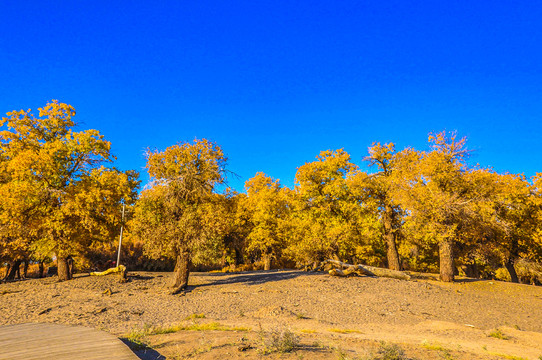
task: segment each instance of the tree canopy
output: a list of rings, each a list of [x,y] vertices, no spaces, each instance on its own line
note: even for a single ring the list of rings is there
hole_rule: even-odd
[[[214,191],[216,186],[224,182],[226,159],[221,148],[217,145],[205,139],[197,140],[192,143],[182,143],[169,147],[163,151],[147,151],[147,169],[151,178],[150,186],[142,192],[136,208],[133,225],[136,236],[143,239],[146,252],[152,257],[168,256],[176,258],[175,277],[172,287],[175,294],[187,287],[190,268],[190,262],[196,248],[211,239],[217,230],[215,226],[209,226],[213,221],[215,210],[212,205],[215,200]]]
[[[493,169],[470,165],[466,140],[455,133],[429,133],[427,149],[397,149],[394,143],[372,143],[363,159],[368,171],[356,165],[344,149],[322,151],[315,159],[297,168],[294,188],[283,187],[279,180],[260,172],[245,182],[245,194],[225,188],[227,158],[219,145],[206,139],[178,143],[163,150],[148,150],[146,154],[150,183],[138,194],[138,174],[134,171],[120,171],[113,166],[115,158],[110,152],[111,145],[98,130],[78,130],[73,106],[52,100],[35,115],[29,110],[11,111],[0,121],[0,261],[16,269],[22,260],[39,262],[54,257],[57,261],[60,279],[71,279],[73,259],[86,262],[97,252],[111,253],[121,224],[120,205],[128,205],[133,215],[128,225],[129,235],[141,243],[147,258],[175,260],[174,294],[187,287],[191,264],[261,266],[266,269],[288,263],[306,267],[330,259],[388,267],[393,270],[439,271],[442,281],[452,281],[460,271],[469,276],[501,277],[504,268],[512,281],[520,281],[523,275],[517,272],[518,262],[540,263],[542,259],[542,172],[530,179],[521,174],[496,173]],[[534,278],[542,279],[542,270]]]
[[[119,203],[130,203],[134,201],[138,183],[135,171],[122,172],[114,168],[103,166],[111,163],[115,159],[110,153],[110,145],[97,130],[75,131],[75,109],[69,105],[53,101],[39,110],[39,117],[34,116],[30,110],[12,111],[2,121],[1,125],[4,129],[0,134],[0,153],[2,178],[1,191],[3,195],[0,206],[2,226],[9,230],[4,234],[4,244],[19,244],[36,257],[53,256],[57,258],[60,278],[66,280],[71,278],[72,272],[69,262],[73,256],[84,256],[89,248],[112,239],[120,224]]]

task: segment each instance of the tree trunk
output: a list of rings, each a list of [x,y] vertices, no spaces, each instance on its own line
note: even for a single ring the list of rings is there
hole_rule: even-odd
[[[3,282],[7,281],[7,278],[11,268],[11,264],[9,263],[7,263],[6,266],[6,270],[3,278],[2,279]]]
[[[25,280],[28,276],[28,271],[30,260],[26,259],[24,262],[23,273],[23,277]]]
[[[504,264],[509,273],[511,278],[511,282],[515,283],[519,283],[519,279],[516,271],[514,266],[514,262],[515,262],[513,258],[508,258],[508,259]]]
[[[187,288],[190,268],[190,252],[187,250],[182,250],[177,257],[174,273],[174,280],[171,286],[172,288],[171,294],[177,294]]]
[[[479,270],[476,262],[474,260],[474,262],[469,264],[465,264],[463,269],[467,277],[475,278],[479,278],[480,274],[479,275]]]
[[[393,228],[393,208],[387,206],[382,218],[384,230],[384,239],[387,245],[387,252],[388,268],[392,270],[400,271],[401,269],[399,257],[396,244],[396,234]]]
[[[440,277],[441,281],[448,282],[454,282],[454,267],[453,244],[453,239],[447,238],[440,242],[439,246],[440,268]]]
[[[23,260],[19,259],[7,265],[9,266],[8,267],[4,281],[11,281],[15,279],[17,273],[18,274],[19,272],[19,278],[20,276],[20,271],[19,271],[22,261]]]
[[[227,255],[228,253],[226,249],[225,248],[222,252],[222,256],[220,262],[222,270],[223,269],[228,265],[230,265],[227,262]]]
[[[44,263],[43,261],[39,261],[39,275],[38,273],[39,278],[44,278],[45,276],[45,268]]]
[[[387,253],[388,267],[389,269],[398,271],[402,270],[400,264],[399,256],[396,245],[395,234],[393,233],[387,233],[389,234],[385,234],[385,238],[387,245]]]
[[[73,268],[73,260],[69,256],[67,257],[57,257],[57,261],[58,277],[59,281],[63,281],[70,280],[73,278],[73,272],[72,274]]]
[[[233,265],[237,266],[244,262],[243,255],[242,251],[237,248],[234,248],[235,256],[235,264]]]
[[[70,280],[73,276],[74,270],[74,262],[72,257],[70,255],[67,260],[69,275],[70,273]]]
[[[264,270],[271,270],[272,255],[268,253],[265,253],[263,254]]]
[[[518,247],[519,247],[517,239],[513,238],[510,244],[510,253],[504,265],[510,274],[511,280],[514,283],[519,283],[519,279],[516,271],[514,266],[515,260],[518,256]]]

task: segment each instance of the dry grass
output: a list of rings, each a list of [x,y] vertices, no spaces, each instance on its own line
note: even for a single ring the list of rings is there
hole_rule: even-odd
[[[268,354],[277,352],[280,353],[287,353],[291,352],[300,348],[300,340],[298,336],[293,333],[290,329],[286,328],[278,328],[274,329],[269,332],[264,332],[260,327],[260,336],[262,343],[262,347],[259,349],[262,354]]]
[[[353,329],[345,329],[335,328],[331,328],[327,331],[343,334],[347,334],[354,333],[362,334],[363,332],[359,330]]]

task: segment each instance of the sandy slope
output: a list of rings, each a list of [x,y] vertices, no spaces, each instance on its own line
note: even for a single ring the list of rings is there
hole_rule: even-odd
[[[133,273],[128,284],[119,284],[115,276],[103,277],[80,276],[72,281],[59,283],[53,278],[22,281],[0,285],[0,324],[35,322],[50,322],[87,325],[105,330],[119,336],[144,327],[167,326],[176,324],[216,322],[226,325],[248,327],[252,331],[183,331],[172,334],[148,336],[145,340],[155,347],[156,351],[172,358],[176,356],[209,359],[224,356],[228,358],[303,358],[310,359],[361,358],[369,353],[378,351],[380,340],[397,343],[406,351],[409,357],[419,359],[490,359],[501,359],[505,355],[538,360],[542,353],[542,287],[466,279],[453,284],[445,284],[422,278],[411,281],[365,277],[337,278],[326,275],[296,271],[272,271],[233,274],[211,273],[196,273],[191,276],[189,292],[182,296],[167,295],[168,273]],[[263,344],[272,330],[290,329],[301,338],[302,349],[293,354],[278,354],[262,355]],[[497,328],[506,336],[506,340],[487,336]],[[205,319],[184,320],[194,314],[205,314]],[[248,349],[239,352],[239,347]]]

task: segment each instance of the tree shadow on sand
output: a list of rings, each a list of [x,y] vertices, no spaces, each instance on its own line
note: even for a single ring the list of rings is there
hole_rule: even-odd
[[[488,279],[469,278],[462,278],[464,277],[459,278],[455,277],[454,282],[459,283],[466,283],[483,282],[487,282],[492,281],[494,280]]]
[[[321,275],[321,273],[312,273],[295,270],[271,270],[267,271],[255,271],[239,273],[198,273],[198,276],[203,277],[210,282],[199,285],[189,286],[189,288],[195,288],[207,286],[231,284],[260,285],[265,283],[293,279],[302,276],[314,276]]]

